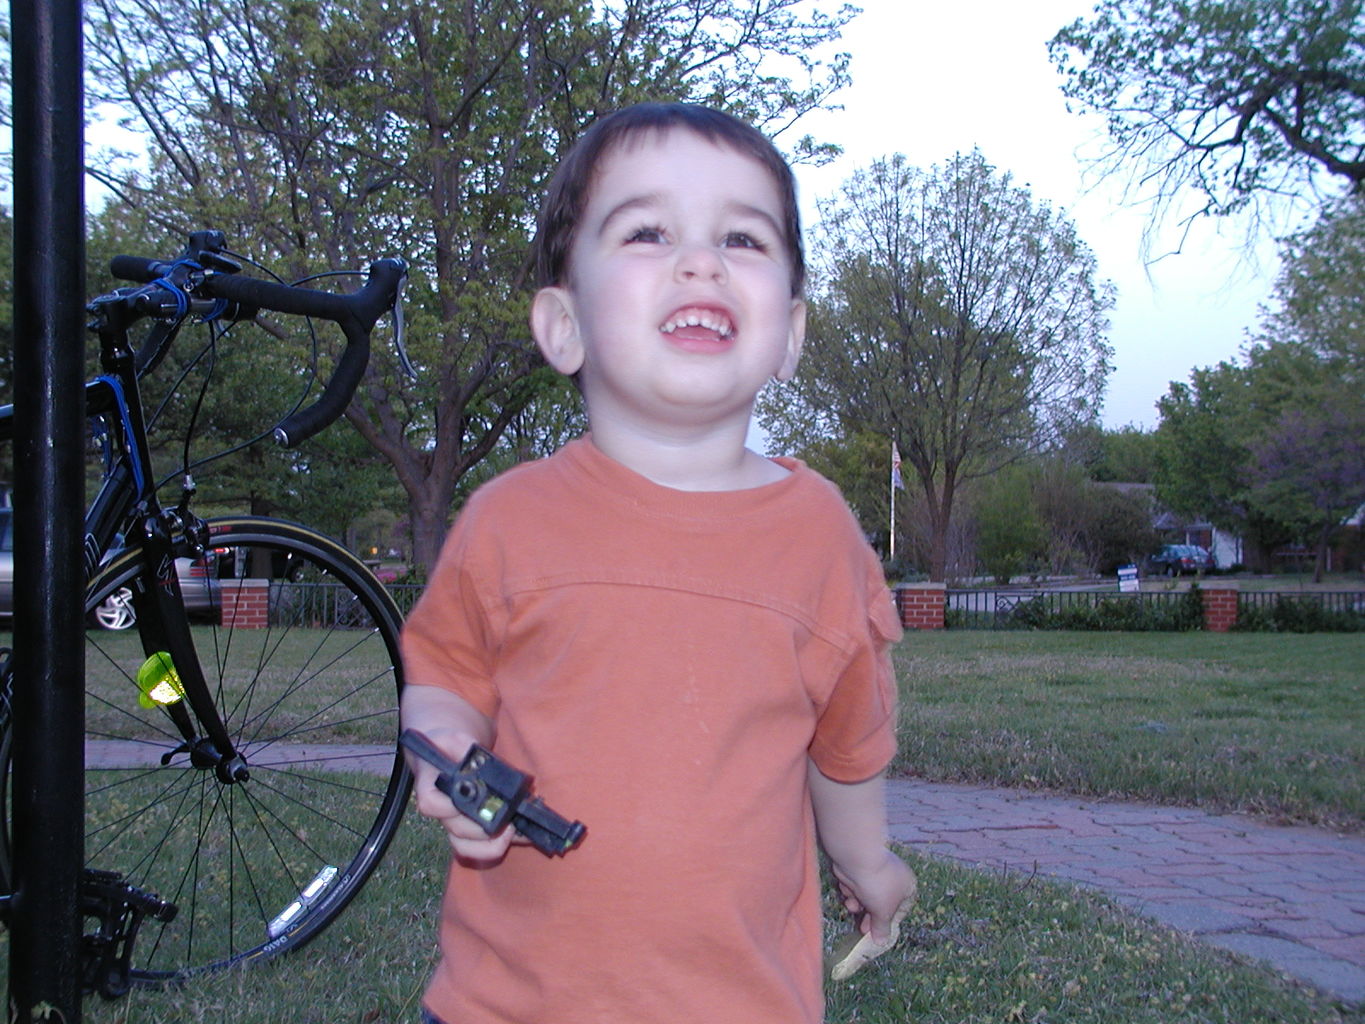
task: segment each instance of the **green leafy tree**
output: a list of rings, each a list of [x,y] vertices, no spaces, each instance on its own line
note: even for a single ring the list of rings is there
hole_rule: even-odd
[[[391,468],[406,496],[415,562],[432,564],[465,475],[502,447],[504,438],[532,407],[564,397],[543,369],[526,327],[526,249],[544,182],[562,151],[597,114],[627,102],[652,98],[698,99],[746,114],[796,152],[819,156],[825,150],[809,139],[789,138],[800,115],[824,104],[846,80],[846,56],[818,59],[854,10],[825,14],[797,0],[491,0],[454,6],[405,0],[381,5],[353,0],[93,0],[87,7],[91,98],[121,107],[151,143],[148,167],[107,159],[95,171],[123,202],[176,231],[210,224],[291,279],[388,253],[405,256],[414,269],[407,296],[409,342],[421,379],[404,379],[384,338],[346,418]]]
[[[1245,399],[1249,384],[1247,369],[1228,360],[1213,367],[1193,369],[1187,382],[1172,382],[1166,395],[1157,401],[1161,419],[1156,432],[1157,460],[1154,480],[1159,503],[1181,516],[1206,519],[1219,528],[1244,535],[1252,551],[1273,544],[1285,534],[1279,526],[1265,519],[1248,500],[1246,471],[1251,456],[1248,445],[1252,428]]]
[[[974,504],[978,564],[1001,585],[1008,584],[1014,576],[1040,569],[1046,560],[1049,537],[1035,499],[1036,474],[1031,467],[1016,463],[980,483]]]
[[[1330,363],[1338,378],[1361,386],[1365,372],[1365,197],[1348,197],[1327,208],[1312,226],[1286,239],[1281,246],[1281,270],[1275,286],[1274,304],[1266,315],[1260,334],[1265,341],[1293,341],[1308,347]]]
[[[1287,407],[1250,446],[1251,464],[1250,498],[1257,506],[1313,545],[1315,552],[1315,580],[1321,582],[1326,568],[1326,553],[1331,537],[1345,519],[1365,507],[1365,407],[1358,392],[1332,384],[1313,394],[1315,400]]]
[[[1101,482],[1138,483],[1151,483],[1155,467],[1155,439],[1153,431],[1130,425],[1115,429],[1106,429],[1097,423],[1085,424],[1066,438],[1066,447],[1084,467],[1090,479]]]
[[[890,506],[890,441],[884,436],[866,430],[847,435],[829,436],[810,439],[802,446],[782,449],[799,457],[818,472],[836,484],[856,516],[867,536],[874,539],[877,547],[884,552],[889,552]]]
[[[1157,490],[1159,500],[1173,511],[1192,518],[1203,517],[1222,529],[1243,534],[1253,562],[1260,553],[1292,540],[1322,543],[1314,526],[1320,517],[1304,515],[1305,505],[1290,500],[1285,488],[1293,488],[1289,463],[1277,453],[1293,449],[1295,458],[1310,464],[1333,460],[1333,449],[1347,440],[1331,424],[1345,422],[1325,416],[1342,386],[1331,366],[1309,347],[1289,341],[1252,346],[1239,363],[1227,362],[1192,372],[1189,383],[1174,382],[1159,403]],[[1337,524],[1354,508],[1340,508],[1335,514]],[[1313,442],[1320,446],[1315,456],[1308,450]]]
[[[928,567],[932,579],[944,579],[948,567],[952,517],[959,490],[970,478],[985,476],[1093,419],[1109,366],[1110,350],[1104,338],[1112,289],[1096,281],[1094,258],[1066,217],[1034,200],[974,151],[923,173],[896,155],[852,176],[836,198],[822,205],[823,223],[811,250],[821,254],[801,368],[792,383],[763,397],[760,416],[770,435],[789,443],[799,437],[865,431],[897,440],[908,484],[921,494],[928,523]]]
[[[1265,314],[1260,344],[1250,352],[1250,366],[1269,382],[1269,396],[1256,399],[1265,412],[1264,427],[1250,437],[1250,500],[1316,550],[1315,573],[1321,579],[1329,540],[1343,521],[1365,505],[1365,404],[1361,398],[1365,377],[1365,203],[1360,197],[1348,197],[1324,213],[1311,227],[1284,242],[1281,274],[1276,282],[1275,305]]]
[[[1087,563],[1101,575],[1112,575],[1123,565],[1140,564],[1144,556],[1158,548],[1162,540],[1154,525],[1153,506],[1149,492],[1142,490],[1128,491],[1098,483],[1090,483],[1083,492],[1090,526],[1083,539],[1083,549]]]
[[[1063,91],[1074,106],[1103,116],[1111,147],[1100,161],[1101,170],[1127,178],[1141,199],[1152,200],[1159,215],[1173,212],[1191,189],[1203,202],[1192,210],[1179,210],[1180,216],[1221,215],[1245,209],[1264,209],[1264,202],[1307,196],[1333,180],[1358,193],[1365,181],[1365,23],[1361,0],[1101,0],[1093,14],[1060,30],[1049,43],[1050,56],[1064,78]]]
[[[1119,565],[1134,563],[1160,543],[1153,525],[1152,503],[1145,489],[1130,491],[1095,482],[1068,447],[1028,458],[977,484],[972,504],[975,521],[978,562],[1001,582],[1021,572],[1045,572],[1056,575],[1097,573],[1111,576]]]
[[[1365,297],[1365,222],[1360,199],[1350,198],[1324,213],[1312,227],[1287,240],[1273,305],[1264,314],[1259,336],[1238,362],[1193,372],[1189,384],[1173,384],[1160,406],[1158,491],[1164,502],[1176,512],[1207,516],[1217,526],[1247,532],[1255,545],[1265,547],[1295,539],[1316,548],[1319,576],[1332,532],[1361,506],[1365,467],[1361,454],[1362,412],[1361,385],[1365,383],[1365,347],[1362,343],[1361,299]]]

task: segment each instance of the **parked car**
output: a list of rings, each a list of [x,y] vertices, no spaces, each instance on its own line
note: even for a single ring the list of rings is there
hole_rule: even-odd
[[[218,592],[219,584],[213,564],[213,552],[205,560],[177,559],[176,569],[186,606],[192,615],[206,617],[216,616],[219,605]],[[14,590],[13,509],[0,508],[0,618],[12,618],[14,607]],[[121,588],[91,612],[91,625],[113,630],[127,629],[137,621],[129,588]]]
[[[1170,576],[1207,571],[1215,568],[1215,562],[1210,552],[1201,546],[1184,544],[1165,545],[1159,552],[1148,558],[1148,571],[1152,573],[1163,573]]]

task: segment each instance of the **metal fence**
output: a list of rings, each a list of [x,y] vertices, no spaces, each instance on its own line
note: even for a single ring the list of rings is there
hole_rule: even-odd
[[[976,589],[946,591],[945,626],[960,629],[1033,629],[1042,628],[1141,631],[1178,631],[1202,628],[1202,601],[1198,590],[1118,593],[1112,590],[1097,591]],[[1247,592],[1239,593],[1237,628],[1246,630],[1295,631],[1365,631],[1365,592]],[[404,616],[408,615],[424,588],[419,584],[391,584],[387,586]],[[327,605],[328,595],[318,594],[309,599],[319,618],[331,614],[336,622],[339,610]]]
[[[1038,628],[1144,630],[1185,630],[1199,627],[1202,613],[1197,594],[1192,598],[1189,592],[1118,593],[1113,591],[1013,590],[984,589],[980,590],[949,590],[946,594],[945,624],[950,628],[971,629],[1034,629]]]
[[[269,589],[269,621],[272,626],[342,627],[370,626],[372,619],[350,589],[340,583],[321,583],[272,580]],[[420,585],[391,585],[385,587],[397,602],[401,615],[406,617],[423,589]]]
[[[423,584],[388,584],[386,588],[394,598],[403,617],[406,618],[425,588]]]

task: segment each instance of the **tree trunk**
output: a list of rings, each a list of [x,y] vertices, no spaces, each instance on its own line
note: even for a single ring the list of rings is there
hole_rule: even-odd
[[[412,546],[412,567],[420,570],[424,578],[428,578],[435,566],[447,531],[446,512],[448,506],[437,503],[414,503],[409,508],[409,524]]]
[[[1335,529],[1335,522],[1326,526],[1320,534],[1316,546],[1314,572],[1314,584],[1322,583],[1326,570],[1331,536]]]
[[[932,481],[924,481],[925,490],[930,520],[930,581],[937,582],[946,582],[951,540],[952,509],[955,495],[955,479],[953,473],[946,473],[941,492],[936,489]]]

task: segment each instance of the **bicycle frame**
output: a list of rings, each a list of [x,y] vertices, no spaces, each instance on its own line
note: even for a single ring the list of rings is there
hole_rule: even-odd
[[[133,354],[127,343],[127,326],[107,318],[96,323],[106,375],[87,385],[87,413],[108,417],[116,455],[85,520],[85,573],[90,580],[122,534],[138,550],[156,585],[152,591],[135,590],[133,598],[147,657],[168,653],[185,699],[163,705],[184,741],[184,749],[198,768],[213,768],[222,783],[244,781],[248,769],[236,751],[214,704],[193,646],[182,604],[175,559],[182,555],[202,556],[209,536],[205,523],[188,511],[189,483],[180,507],[166,510],[159,503],[147,448],[146,432]]]
[[[169,348],[187,314],[249,320],[260,307],[335,320],[346,334],[347,347],[317,403],[286,418],[274,432],[281,443],[294,445],[339,417],[357,386],[368,356],[369,332],[380,313],[392,307],[401,325],[398,299],[406,269],[400,260],[379,261],[370,267],[370,280],[361,292],[347,297],[235,276],[240,267],[224,254],[221,232],[203,231],[192,234],[182,258],[171,264],[118,256],[111,265],[118,276],[149,282],[149,287],[119,290],[92,301],[90,327],[99,336],[102,376],[86,386],[87,414],[106,417],[115,454],[85,521],[84,568],[87,582],[122,538],[137,549],[155,586],[132,594],[147,657],[168,654],[184,698],[163,705],[185,742],[175,753],[187,752],[196,768],[212,768],[222,783],[246,781],[248,768],[234,747],[214,702],[190,637],[175,566],[177,556],[202,557],[209,541],[207,524],[188,510],[194,487],[187,475],[180,504],[172,509],[161,506],[151,463],[139,384],[140,371],[154,369]],[[163,321],[142,351],[135,353],[129,342],[129,327],[150,315]],[[413,372],[398,333],[394,339],[404,366]],[[0,426],[0,437],[8,433],[12,410]]]

